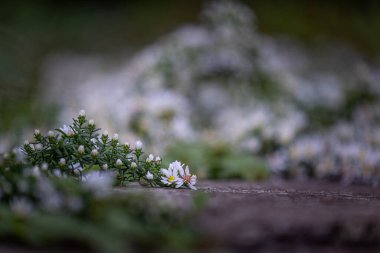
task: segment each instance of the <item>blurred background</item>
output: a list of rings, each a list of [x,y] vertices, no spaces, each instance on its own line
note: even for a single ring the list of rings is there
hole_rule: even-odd
[[[189,164],[201,178],[236,178],[259,180],[274,176],[290,178],[323,178],[346,183],[364,183],[376,186],[380,183],[380,33],[380,4],[376,1],[277,1],[273,0],[219,1],[51,1],[0,1],[0,153],[18,145],[31,136],[34,127],[45,131],[69,123],[81,108],[102,128],[119,133],[121,139],[130,142],[141,139],[148,150],[164,157],[169,161],[178,159]]]

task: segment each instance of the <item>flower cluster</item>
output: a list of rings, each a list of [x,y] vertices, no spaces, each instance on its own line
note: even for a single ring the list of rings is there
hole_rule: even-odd
[[[103,181],[109,182],[108,177],[114,177],[117,185],[124,185],[129,182],[135,181],[146,180],[151,186],[166,186],[166,184],[160,183],[159,176],[162,161],[160,157],[152,154],[144,159],[143,145],[141,141],[137,141],[132,148],[128,143],[120,144],[118,134],[114,134],[111,139],[107,130],[99,134],[100,129],[95,124],[94,119],[87,120],[85,111],[81,110],[78,116],[70,126],[65,125],[61,128],[54,131],[49,131],[46,136],[42,135],[41,131],[36,129],[34,133],[34,142],[25,141],[22,151],[23,150],[27,157],[28,162],[35,167],[38,172],[50,176],[73,177],[81,181],[88,182],[89,186],[99,179],[88,174],[95,172],[103,175]],[[182,185],[193,189],[194,180],[188,182],[185,180],[187,176],[183,173],[183,181]]]
[[[350,116],[350,111],[358,105],[380,99],[379,66],[364,61],[362,55],[347,47],[330,43],[328,47],[304,47],[301,42],[291,38],[285,39],[258,33],[254,13],[246,6],[236,1],[210,1],[202,13],[202,22],[183,26],[135,54],[134,58],[126,59],[117,71],[110,73],[97,69],[85,80],[74,71],[58,71],[67,65],[82,64],[88,61],[77,61],[77,57],[67,64],[57,60],[57,70],[50,63],[44,74],[55,90],[46,87],[45,100],[58,91],[62,101],[58,101],[62,106],[62,120],[73,112],[72,96],[91,92],[92,96],[80,97],[81,105],[98,114],[102,123],[112,125],[114,131],[127,128],[127,134],[133,138],[142,137],[152,148],[152,152],[165,152],[178,143],[206,143],[211,146],[229,145],[239,152],[244,151],[248,158],[256,155],[278,157],[278,150],[295,150],[311,141],[298,141],[300,135],[322,129],[330,131],[330,126]],[[69,89],[60,81],[68,72],[72,74],[73,87]],[[212,167],[202,164],[206,177],[213,177]],[[225,167],[218,162],[218,172],[233,167],[237,163],[227,163]],[[337,67],[337,60],[346,63],[344,68]],[[291,152],[281,152],[287,159],[291,158]],[[270,159],[269,164],[281,159]],[[233,173],[241,175],[240,168]],[[113,101],[119,101],[116,109]],[[108,99],[103,99],[105,92]],[[111,110],[116,112],[109,116]]]
[[[176,188],[178,188],[184,185],[194,190],[196,190],[195,183],[196,185],[197,180],[197,176],[190,173],[188,165],[184,168],[186,169],[182,168],[186,165],[180,163],[179,161],[175,161],[169,165],[168,169],[161,169],[161,181],[164,185],[173,186]]]

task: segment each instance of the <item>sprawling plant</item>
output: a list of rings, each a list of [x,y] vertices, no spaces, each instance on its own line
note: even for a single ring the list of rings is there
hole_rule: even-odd
[[[99,172],[100,175],[115,177],[117,185],[123,186],[129,182],[143,182],[152,186],[187,187],[195,190],[196,176],[191,174],[188,167],[178,161],[172,162],[166,170],[161,168],[161,158],[151,154],[144,159],[144,154],[141,141],[137,141],[133,147],[128,143],[123,144],[119,143],[119,138],[117,133],[111,138],[106,130],[101,134],[99,133],[101,129],[96,126],[94,120],[87,120],[85,111],[81,110],[77,118],[73,118],[73,124],[51,131],[45,136],[36,128],[33,142],[26,141],[22,149],[26,155],[29,163],[34,166],[43,173],[53,176],[73,177],[78,180],[83,181],[89,180],[89,172]]]

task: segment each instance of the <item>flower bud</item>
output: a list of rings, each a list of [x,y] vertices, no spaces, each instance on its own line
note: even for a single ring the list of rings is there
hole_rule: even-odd
[[[98,152],[99,153],[97,149],[93,149],[91,152],[91,155],[94,157],[98,156]]]
[[[52,138],[55,137],[55,133],[54,132],[50,130],[48,133],[48,137]]]
[[[24,143],[25,146],[28,146],[30,144],[28,140],[25,140]]]
[[[34,132],[35,135],[40,135],[40,130],[39,129],[35,129]]]
[[[35,150],[42,150],[43,149],[43,145],[41,143],[37,143],[36,145],[35,143]]]
[[[113,136],[113,140],[116,141],[118,141],[119,136],[117,136],[119,135],[115,133]]]
[[[137,168],[137,164],[134,162],[131,163],[131,168],[133,169]]]
[[[41,170],[46,171],[48,168],[48,164],[45,162],[43,162],[41,166]]]
[[[63,158],[62,157],[59,161],[59,165],[64,166],[66,164],[66,160]]]
[[[156,162],[161,162],[161,159],[158,155],[155,159]]]
[[[108,168],[108,164],[103,164],[102,167],[103,170],[107,170]]]
[[[148,171],[146,175],[146,178],[149,180],[153,180],[153,174]]]
[[[78,153],[80,154],[84,154],[85,150],[84,146],[82,145],[81,144],[78,148]]]
[[[103,136],[108,136],[108,132],[109,131],[105,130],[104,129]]]
[[[94,126],[95,124],[94,120],[92,119],[90,119],[88,123],[90,126]]]
[[[116,163],[117,164],[115,165],[119,167],[123,165],[122,161],[119,159],[117,159]]]
[[[79,113],[80,118],[81,117],[85,117],[86,113],[85,114],[85,110],[80,110]]]
[[[154,160],[154,156],[151,154],[147,157],[146,162],[148,163],[153,161]]]
[[[141,141],[139,140],[137,141],[136,141],[135,145],[135,149],[141,150],[142,149],[142,145],[143,145]]]

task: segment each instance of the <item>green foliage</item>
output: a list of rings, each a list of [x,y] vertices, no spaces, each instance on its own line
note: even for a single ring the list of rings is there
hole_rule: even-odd
[[[138,182],[142,180],[146,181],[152,186],[162,186],[160,179],[161,158],[155,158],[151,155],[145,160],[142,159],[143,154],[141,142],[136,143],[136,147],[132,149],[128,143],[124,144],[119,143],[117,133],[110,139],[106,130],[102,135],[99,134],[100,128],[97,128],[93,120],[87,121],[84,111],[75,119],[73,119],[73,124],[50,132],[45,137],[39,130],[35,130],[34,141],[32,144],[27,140],[23,147],[29,163],[34,166],[38,166],[42,172],[48,175],[59,175],[72,177],[81,181],[84,174],[91,171],[108,172],[116,173],[117,184],[122,186],[129,182]],[[146,176],[148,172],[152,173],[153,179],[147,180]]]
[[[128,250],[147,251],[145,250],[181,251],[191,246],[196,235],[189,223],[190,218],[197,209],[201,208],[205,199],[198,195],[194,200],[194,208],[179,211],[177,207],[152,195],[130,191],[119,194],[111,188],[113,179],[116,179],[116,184],[121,186],[133,181],[154,186],[165,186],[160,180],[160,158],[153,159],[151,154],[146,160],[142,159],[143,154],[141,142],[136,142],[136,147],[132,149],[128,144],[119,144],[117,134],[111,139],[106,131],[100,136],[93,120],[87,120],[83,110],[71,125],[50,132],[45,136],[35,129],[34,143],[26,142],[22,149],[26,157],[21,157],[18,149],[0,155],[0,242],[16,242],[22,245],[41,248],[71,245],[75,248],[83,248],[103,252],[124,252]],[[145,176],[149,170],[152,174],[152,179]]]

